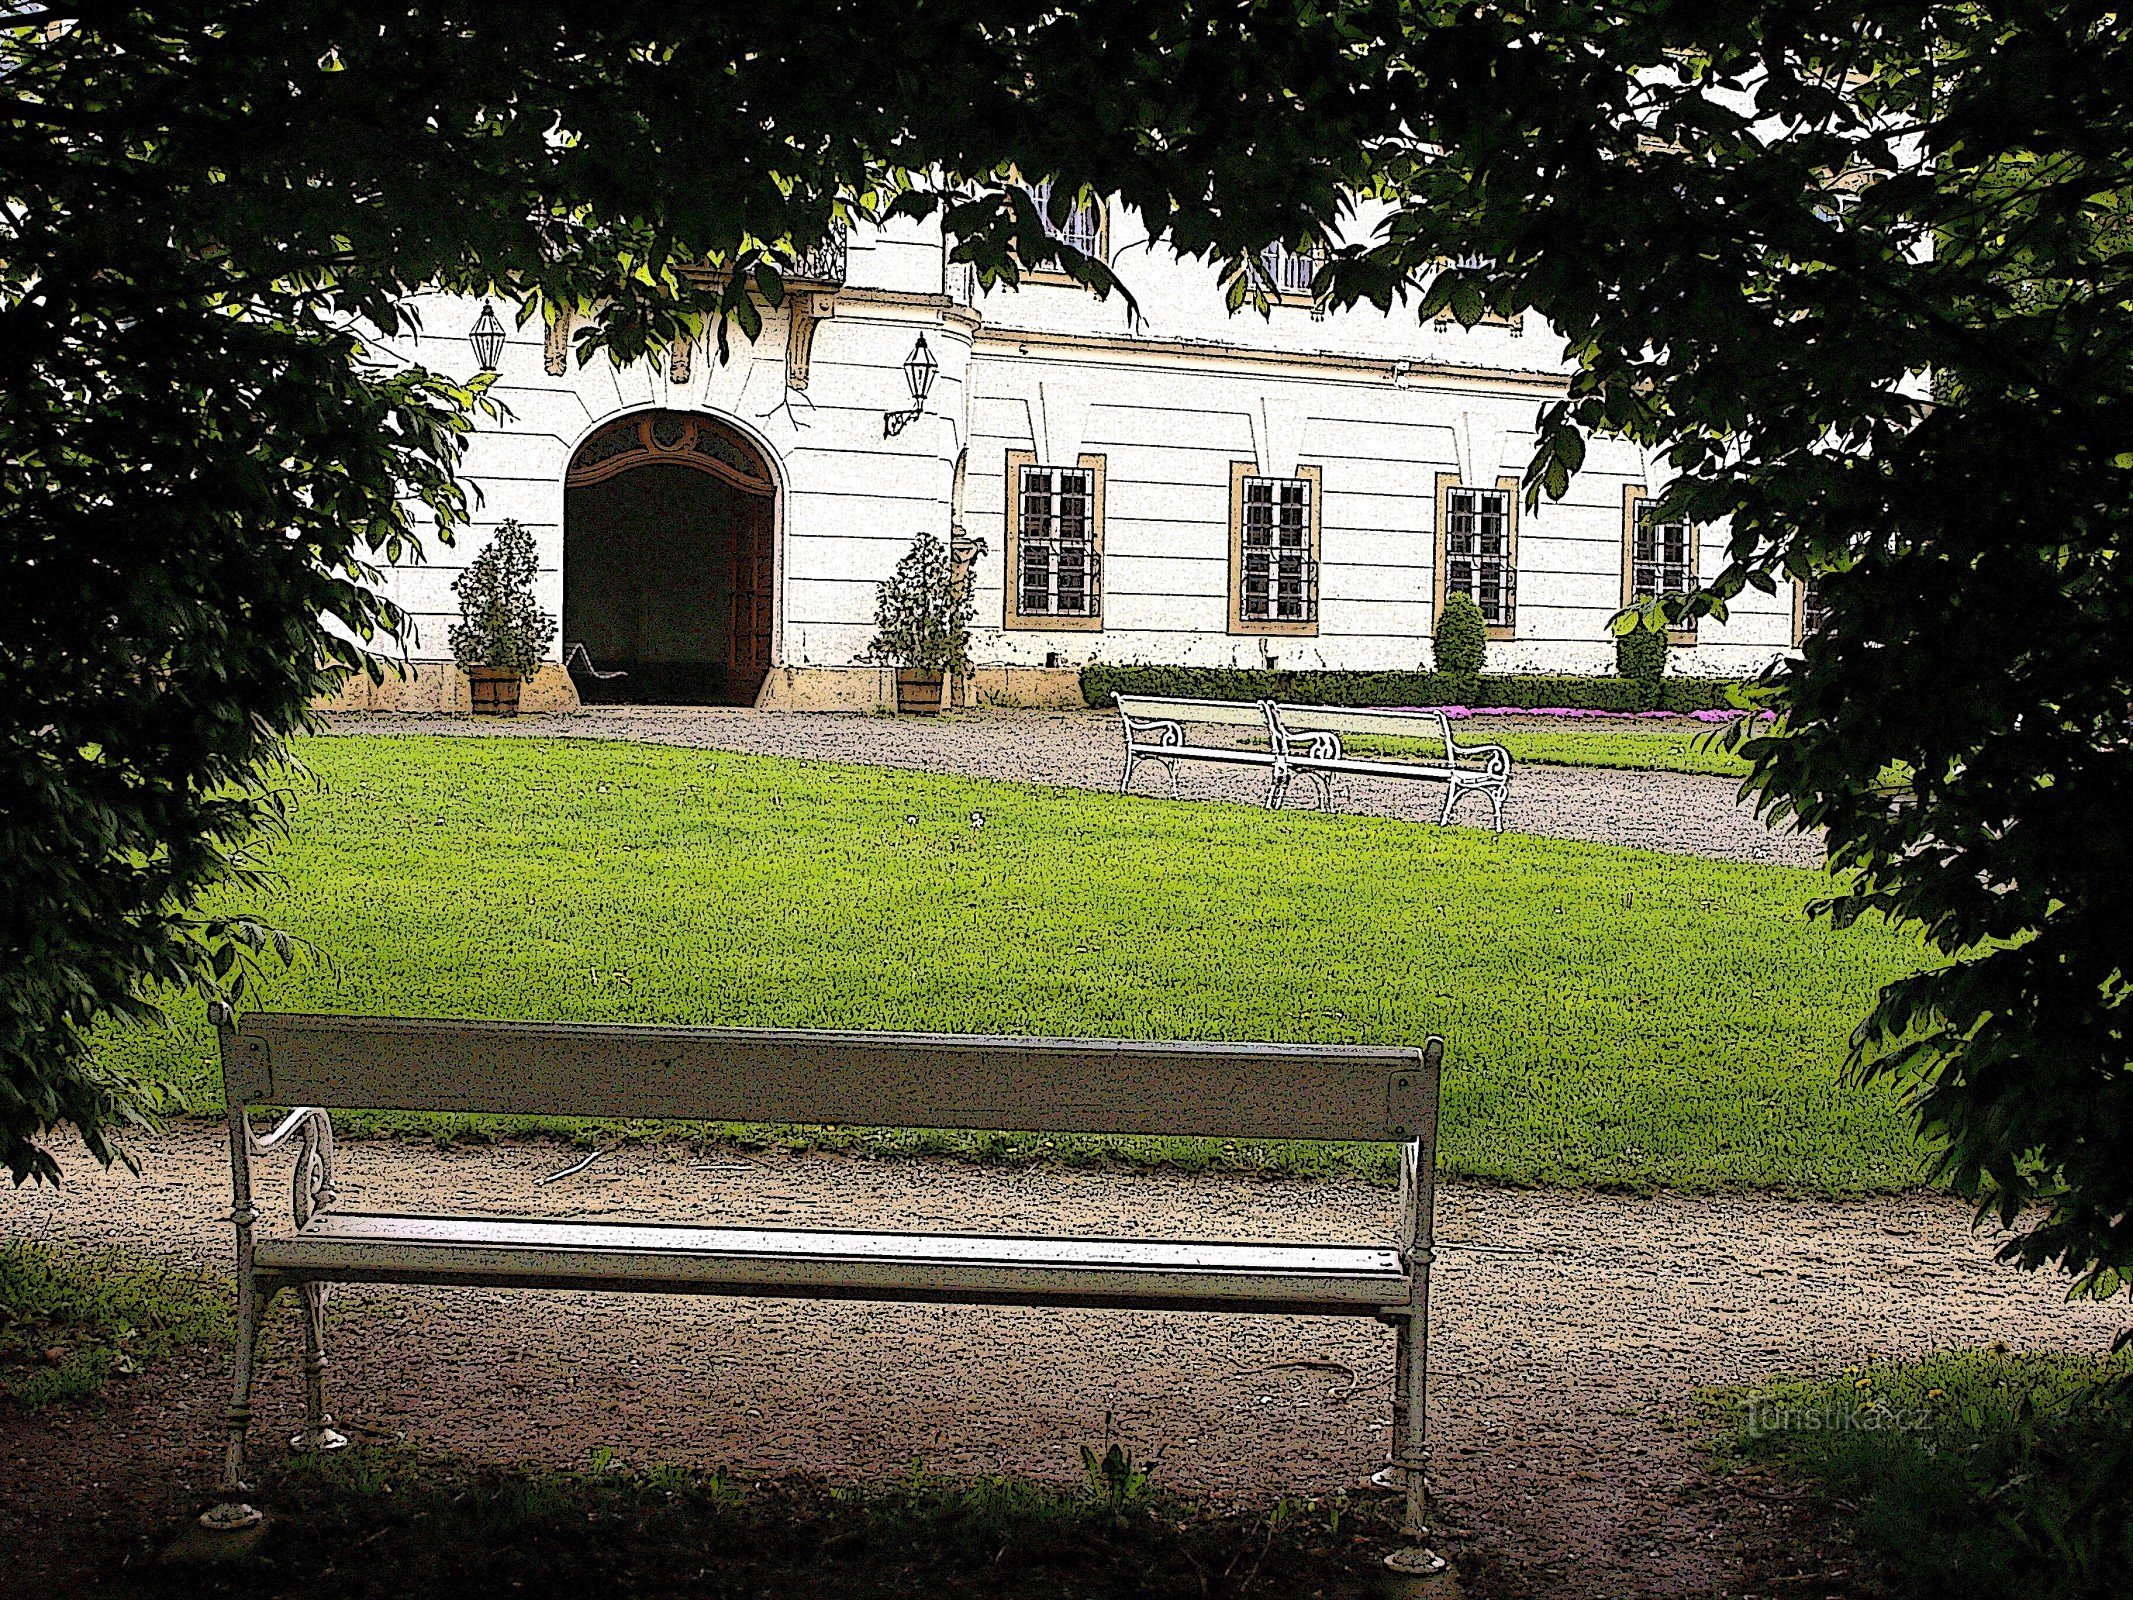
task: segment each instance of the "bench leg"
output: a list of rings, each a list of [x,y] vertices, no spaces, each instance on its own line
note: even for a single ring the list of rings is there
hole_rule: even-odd
[[[1130,786],[1140,758],[1129,751],[1126,759],[1119,792],[1123,795],[1130,792]]]
[[[1265,807],[1271,811],[1277,811],[1284,806],[1291,781],[1291,775],[1286,769],[1276,769],[1272,775]]]
[[[1456,807],[1461,791],[1457,779],[1448,780],[1445,802],[1440,817],[1440,825],[1450,825],[1453,820]]]
[[[1426,1475],[1427,1461],[1427,1303],[1400,1319],[1397,1326],[1393,1458],[1406,1496],[1402,1535],[1418,1542],[1429,1538]]]
[[[1506,787],[1496,787],[1487,791],[1492,809],[1494,829],[1498,834],[1503,831],[1503,809],[1507,794]]]
[[[324,1348],[324,1307],[328,1286],[321,1282],[306,1282],[300,1291],[303,1300],[304,1372],[306,1427],[290,1440],[294,1449],[328,1451],[344,1448],[350,1441],[333,1427],[333,1418],[325,1409],[324,1386],[325,1357]]]
[[[227,1440],[225,1463],[220,1489],[227,1495],[241,1494],[246,1488],[246,1447],[256,1375],[259,1341],[266,1313],[280,1288],[278,1281],[255,1282],[239,1287],[231,1398],[226,1414]]]

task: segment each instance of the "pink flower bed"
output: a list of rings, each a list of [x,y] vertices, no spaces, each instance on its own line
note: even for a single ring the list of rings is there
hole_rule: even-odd
[[[1705,723],[1722,723],[1734,721],[1749,713],[1731,709],[1706,710],[1684,713],[1656,710],[1637,712],[1620,712],[1580,708],[1473,707],[1447,705],[1436,707],[1402,707],[1389,709],[1441,711],[1448,719],[1460,719],[1483,716],[1542,717],[1612,720],[1692,720]],[[1751,714],[1760,720],[1775,720],[1775,712],[1759,711]]]

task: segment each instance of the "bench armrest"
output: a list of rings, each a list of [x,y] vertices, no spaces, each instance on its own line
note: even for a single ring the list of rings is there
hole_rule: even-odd
[[[1277,752],[1281,755],[1316,760],[1338,761],[1344,758],[1344,749],[1339,734],[1327,731],[1315,731],[1300,733],[1291,733],[1276,723],[1274,733]]]
[[[1121,714],[1128,745],[1151,744],[1158,748],[1180,748],[1185,742],[1182,725],[1176,719],[1140,718],[1122,711]]]
[[[1456,768],[1469,758],[1482,757],[1482,769],[1490,778],[1507,777],[1511,771],[1512,759],[1506,747],[1498,744],[1478,744],[1474,745],[1449,745],[1452,757],[1452,764]]]
[[[306,1106],[292,1109],[272,1131],[262,1136],[253,1129],[247,1112],[242,1107],[232,1109],[233,1174],[238,1186],[237,1202],[240,1208],[250,1212],[250,1159],[269,1154],[294,1139],[299,1147],[292,1178],[292,1218],[300,1230],[316,1215],[331,1210],[338,1198],[333,1181],[333,1136],[330,1116],[324,1108]],[[236,1160],[235,1140],[242,1136],[245,1160]]]

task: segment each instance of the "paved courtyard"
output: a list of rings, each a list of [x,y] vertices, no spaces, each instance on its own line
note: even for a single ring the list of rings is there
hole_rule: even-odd
[[[1122,764],[1120,730],[1115,715],[1096,711],[974,711],[932,719],[832,713],[769,713],[737,708],[606,707],[503,721],[441,716],[339,715],[329,721],[333,731],[381,734],[621,739],[1103,790],[1116,788]],[[1674,773],[1546,766],[1518,763],[1505,813],[1507,828],[1534,834],[1742,861],[1819,866],[1823,856],[1818,839],[1771,831],[1737,800],[1738,784],[1732,779]],[[1442,809],[1443,788],[1429,783],[1343,780],[1335,795],[1341,811],[1435,823]],[[1184,799],[1263,803],[1266,779],[1249,771],[1186,766],[1178,790]],[[1136,792],[1164,795],[1169,787],[1160,768],[1145,764],[1134,780]],[[1469,796],[1459,820],[1486,826],[1486,802]]]

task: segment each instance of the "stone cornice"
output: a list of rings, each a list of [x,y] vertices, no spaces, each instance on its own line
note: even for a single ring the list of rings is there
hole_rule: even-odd
[[[1074,334],[983,325],[975,331],[974,348],[978,353],[996,355],[1009,352],[1033,360],[1112,362],[1137,365],[1153,363],[1238,367],[1264,371],[1289,370],[1300,376],[1413,386],[1474,386],[1550,395],[1566,394],[1569,380],[1562,374],[1451,363],[1423,359],[1372,357],[1325,352],[1268,350],[1208,341],[1140,337],[1116,334]]]

